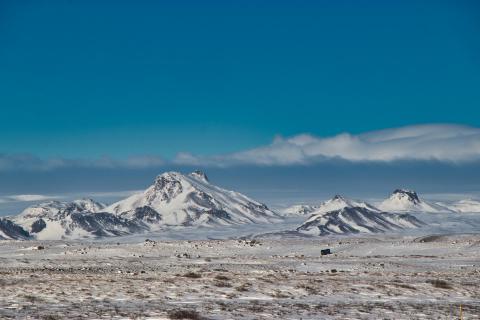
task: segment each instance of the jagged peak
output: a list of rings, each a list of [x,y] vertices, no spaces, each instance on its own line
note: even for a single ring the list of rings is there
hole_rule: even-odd
[[[205,182],[209,182],[209,180],[207,176],[204,172],[199,170],[196,170],[189,174],[189,175],[194,178],[201,181]]]
[[[180,172],[174,171],[168,171],[160,174],[155,178],[155,181],[165,179],[178,179],[182,177],[183,176]]]
[[[408,200],[412,201],[412,202],[416,203],[420,202],[420,200],[417,193],[415,191],[406,189],[397,189],[393,191],[392,196],[404,196],[408,198]]]
[[[156,189],[161,189],[168,185],[176,184],[180,184],[180,182],[184,177],[181,173],[173,171],[168,171],[170,172],[165,172],[159,175],[155,178],[154,185]]]
[[[336,194],[338,195],[336,195],[330,200],[335,201],[345,201],[345,198],[343,196]]]
[[[148,202],[152,202],[156,199],[160,199],[162,201],[169,201],[174,198],[182,192],[183,188],[182,184],[186,182],[185,176],[178,172],[170,171],[161,174],[157,176],[154,183],[146,192]]]

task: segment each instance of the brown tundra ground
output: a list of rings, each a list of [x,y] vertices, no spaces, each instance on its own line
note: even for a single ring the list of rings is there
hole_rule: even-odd
[[[0,241],[0,319],[279,319],[459,319],[461,307],[463,319],[480,319],[480,235],[414,237],[374,237],[282,239],[265,238],[256,240],[140,241],[136,243],[40,241]],[[332,255],[321,256],[319,251],[324,248],[332,248]]]

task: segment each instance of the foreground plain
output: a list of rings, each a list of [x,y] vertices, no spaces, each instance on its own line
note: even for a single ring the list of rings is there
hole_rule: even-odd
[[[458,319],[461,305],[464,319],[480,319],[480,235],[452,235],[447,236],[405,237],[296,238],[284,239],[263,238],[251,240],[209,240],[143,241],[134,243],[39,241],[0,241],[0,319],[283,319]],[[321,256],[319,251],[324,248],[331,248],[333,255]]]

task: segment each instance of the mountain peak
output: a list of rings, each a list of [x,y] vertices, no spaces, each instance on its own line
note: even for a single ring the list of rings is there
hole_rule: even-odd
[[[149,201],[153,201],[157,197],[161,200],[169,200],[175,197],[183,191],[182,181],[186,178],[180,173],[176,172],[166,172],[156,177],[154,184],[150,189],[148,197]]]
[[[174,171],[167,171],[169,172],[165,172],[159,175],[155,178],[155,184],[160,183],[162,183],[162,181],[171,180],[176,180],[180,179],[183,175],[181,173]]]
[[[53,217],[57,215],[62,214],[69,215],[67,214],[77,213],[98,212],[105,208],[104,204],[97,202],[91,199],[83,198],[85,199],[74,200],[70,202],[52,200],[33,205],[27,208],[19,215],[26,218],[39,217]]]
[[[379,208],[384,211],[395,212],[442,212],[449,211],[449,209],[443,206],[432,203],[429,203],[419,198],[418,194],[414,191],[405,189],[397,189],[390,195],[391,196],[379,204]]]
[[[320,216],[332,211],[340,210],[346,208],[364,208],[372,211],[379,212],[377,208],[368,203],[349,199],[337,194],[332,198],[324,202],[319,205],[311,206],[304,206],[304,208],[301,206],[293,206],[284,210],[287,214],[296,213],[306,214],[307,213],[313,216],[317,215]]]
[[[402,189],[397,189],[393,191],[392,196],[392,197],[401,198],[407,199],[407,200],[417,204],[421,201],[420,200],[416,192],[412,190]]]
[[[191,173],[190,172],[190,176],[200,181],[207,182],[209,182],[209,180],[207,176],[204,172],[199,170],[196,170]]]

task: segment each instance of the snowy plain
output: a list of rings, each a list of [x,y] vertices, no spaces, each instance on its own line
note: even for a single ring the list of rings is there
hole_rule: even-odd
[[[462,307],[463,319],[480,319],[480,234],[452,235],[422,236],[370,235],[366,237],[262,238],[251,240],[150,240],[118,242],[113,238],[104,242],[62,241],[0,241],[0,268],[2,289],[0,293],[0,319],[267,319],[456,319]],[[320,249],[331,248],[332,255],[321,256]]]

